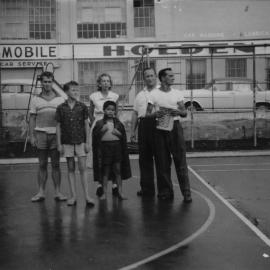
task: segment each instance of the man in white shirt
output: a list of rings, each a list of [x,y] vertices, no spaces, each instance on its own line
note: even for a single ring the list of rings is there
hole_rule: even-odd
[[[143,90],[138,93],[135,99],[132,117],[131,126],[131,138],[130,138],[132,142],[136,141],[136,130],[138,126],[138,136],[139,156],[140,178],[140,183],[141,189],[137,193],[138,196],[145,197],[151,197],[155,196],[154,169],[154,143],[153,138],[155,127],[155,122],[156,122],[154,118],[145,118],[146,113],[147,105],[149,101],[149,96],[151,91],[156,88],[156,71],[152,68],[146,68],[143,72],[144,81],[146,85]]]
[[[157,180],[159,191],[158,197],[163,200],[173,199],[174,195],[172,182],[171,179],[171,155],[173,158],[180,189],[184,198],[184,203],[189,203],[192,201],[188,173],[186,158],[185,140],[183,134],[183,130],[180,121],[180,117],[185,117],[187,114],[184,104],[184,96],[180,91],[171,87],[174,82],[174,75],[171,68],[167,68],[159,71],[158,75],[161,85],[159,89],[154,89],[150,94],[149,104],[147,108],[147,117],[155,117],[160,124],[156,127],[154,136],[156,156]],[[152,114],[153,108],[155,112]]]

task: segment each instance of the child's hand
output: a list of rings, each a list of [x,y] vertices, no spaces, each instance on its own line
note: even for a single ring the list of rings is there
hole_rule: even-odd
[[[89,153],[90,149],[90,147],[88,143],[85,143],[84,146],[85,153]]]
[[[120,137],[122,136],[122,133],[120,131],[115,128],[114,128],[112,132],[113,135]]]
[[[108,123],[107,123],[102,127],[101,131],[104,132],[108,131],[109,129]]]

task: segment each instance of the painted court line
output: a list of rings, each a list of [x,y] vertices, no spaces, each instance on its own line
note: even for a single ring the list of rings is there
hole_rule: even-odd
[[[183,246],[187,245],[189,243],[206,231],[213,221],[215,216],[215,207],[211,200],[204,195],[197,191],[193,190],[191,190],[195,193],[196,193],[205,200],[209,208],[209,215],[205,223],[195,232],[191,235],[185,239],[174,245],[151,256],[139,261],[124,267],[123,267],[118,270],[127,270],[134,269],[155,260],[176,250]]]
[[[194,167],[208,167],[225,166],[250,166],[248,167],[252,166],[256,167],[254,166],[270,165],[270,162],[262,162],[257,164],[251,163],[253,164],[249,163],[241,163],[237,164],[233,163],[235,164],[230,163],[232,164],[221,163],[219,164],[220,163],[210,164],[196,164],[191,166]]]
[[[189,171],[205,186],[219,199],[245,224],[265,243],[269,248],[270,246],[270,239],[254,225],[243,215],[225,199],[211,186],[194,170],[189,166],[188,167]]]
[[[245,171],[270,171],[269,167],[267,170],[267,168],[263,169],[251,169],[253,168],[240,169],[234,168],[236,169],[212,169],[214,170],[208,169],[198,169],[199,172],[233,172],[238,171],[236,172]]]

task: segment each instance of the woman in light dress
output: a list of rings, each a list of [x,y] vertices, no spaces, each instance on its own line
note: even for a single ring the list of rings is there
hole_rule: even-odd
[[[116,102],[118,108],[119,95],[111,90],[113,85],[112,80],[110,75],[106,73],[102,73],[102,74],[98,76],[97,81],[97,91],[96,91],[90,95],[90,102],[89,117],[91,129],[91,133],[97,121],[103,118],[104,113],[103,112],[103,106],[104,102],[110,100]],[[99,148],[98,150],[94,142],[92,142],[92,161],[89,161],[93,163],[94,177],[94,181],[98,182],[98,185],[96,193],[100,198],[103,194],[102,179],[99,179],[101,174],[99,170],[98,154]],[[118,189],[116,183],[113,181],[112,189],[113,195],[118,195]]]

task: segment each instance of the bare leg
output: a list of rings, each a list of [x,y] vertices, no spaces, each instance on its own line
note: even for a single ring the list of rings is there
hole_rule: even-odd
[[[47,179],[48,171],[47,173],[48,157],[48,150],[38,149],[39,168],[38,171],[38,192],[31,200],[32,202],[36,202],[44,200],[45,196],[45,190]]]
[[[116,177],[116,181],[118,186],[118,195],[117,197],[121,200],[127,199],[123,197],[122,190],[122,186],[121,171],[121,167],[120,162],[116,162],[118,163],[114,163],[113,166],[114,173]]]
[[[65,158],[67,159],[68,172],[68,176],[70,191],[71,196],[67,204],[71,206],[76,204],[77,195],[76,194],[75,174],[75,162],[74,157],[69,157]]]
[[[94,206],[94,200],[90,197],[89,192],[89,188],[87,175],[86,164],[86,157],[78,157],[78,168],[79,166],[80,177],[82,185],[84,192],[86,203],[90,205],[93,204]]]
[[[106,165],[104,166],[103,177],[103,188],[104,192],[102,196],[100,198],[104,200],[105,198],[106,200],[107,194],[107,188],[108,178],[110,170],[110,165]]]
[[[60,155],[57,149],[52,149],[50,150],[49,151],[51,160],[52,172],[52,178],[54,183],[55,191],[55,199],[60,200],[58,201],[63,201],[67,199],[60,191],[61,178],[60,163]]]

